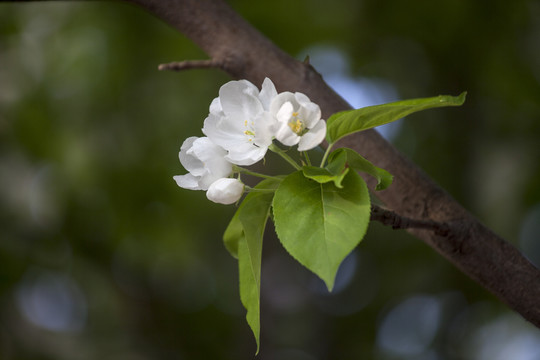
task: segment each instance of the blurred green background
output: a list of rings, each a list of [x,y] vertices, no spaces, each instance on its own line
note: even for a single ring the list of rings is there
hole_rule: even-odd
[[[185,173],[176,154],[187,136],[198,136],[210,103],[229,76],[217,70],[197,70],[180,73],[157,72],[158,63],[207,57],[194,44],[170,27],[136,7],[120,3],[0,3],[0,359],[252,359],[256,347],[239,301],[236,263],[222,245],[221,236],[235,208],[207,202],[204,193],[179,189],[171,176]],[[409,98],[468,92],[467,103],[461,108],[430,110],[381,129],[383,134],[492,229],[517,246],[536,264],[540,264],[540,7],[539,1],[471,1],[467,0],[419,1],[336,1],[234,0],[231,5],[279,46],[299,60],[309,54],[314,65],[340,94],[356,107]],[[259,359],[433,359],[540,360],[540,333],[419,240],[373,223],[364,241],[340,268],[335,293],[327,294],[321,282],[287,256],[270,228],[264,243],[262,290],[262,345]]]

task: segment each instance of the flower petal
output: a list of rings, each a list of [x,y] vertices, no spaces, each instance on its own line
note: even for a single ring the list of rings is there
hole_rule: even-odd
[[[288,123],[290,120],[294,111],[294,108],[292,103],[288,101],[284,103],[283,104],[275,115],[278,122],[283,123]]]
[[[261,160],[265,155],[267,151],[267,147],[261,147],[253,146],[252,144],[246,143],[239,146],[234,149],[230,150],[228,155],[224,158],[232,163],[237,165],[246,166],[252,165]]]
[[[195,140],[192,149],[193,153],[204,165],[205,173],[200,175],[201,177],[199,182],[201,189],[207,189],[211,183],[220,178],[229,176],[232,172],[232,164],[225,159],[226,151],[222,148],[215,144],[207,137],[203,137]]]
[[[286,146],[292,146],[297,144],[300,140],[300,136],[299,136],[293,132],[289,126],[288,122],[283,122],[285,123],[281,123],[276,133],[276,139]]]
[[[245,120],[248,120],[262,112],[264,109],[258,97],[258,90],[251,82],[245,81],[231,81],[222,86],[219,91],[219,98],[224,113],[231,121],[236,122],[238,126],[242,126]]]
[[[205,163],[217,157],[223,157],[226,155],[226,151],[214,143],[207,137],[200,137],[194,141],[192,146],[191,151],[201,162]]]
[[[212,114],[219,116],[223,115],[223,112],[222,107],[220,102],[219,97],[215,97],[217,98],[214,98],[210,106],[209,111]]]
[[[254,84],[247,80],[244,79],[236,81],[244,85],[243,90],[244,93],[251,96],[258,97],[259,95],[259,90]]]
[[[204,166],[202,162],[191,154],[190,151],[193,147],[193,143],[199,138],[197,137],[188,137],[183,143],[180,150],[179,155],[179,159],[184,168],[191,173],[196,176],[200,176],[204,171]]]
[[[270,113],[265,111],[255,120],[253,128],[254,128],[255,134],[253,139],[255,144],[260,147],[267,147],[271,144],[276,132],[276,128],[278,127],[278,122]]]
[[[270,105],[270,113],[276,116],[282,107],[286,102],[290,102],[292,104],[290,105],[297,104],[297,102],[293,93],[289,92],[283,92],[279,94],[272,100],[272,101]],[[293,105],[293,110],[291,111],[294,111],[294,107]]]
[[[201,188],[198,183],[198,178],[189,173],[184,175],[179,175],[173,176],[173,178],[176,182],[178,186],[186,189],[195,190],[201,190]]]
[[[202,132],[216,144],[226,149],[236,146],[238,142],[244,142],[245,138],[242,128],[230,128],[234,124],[229,123],[225,117],[218,117],[212,114],[210,114],[205,120]]]
[[[305,94],[297,92],[295,94],[295,98],[299,105],[299,118],[301,118],[304,123],[306,127],[310,129],[316,125],[321,118],[321,112],[320,107],[316,104],[310,101],[310,100]]]
[[[299,142],[298,151],[304,151],[309,150],[317,146],[324,140],[326,133],[326,123],[324,120],[320,120],[316,125],[305,134],[301,138]]]
[[[268,111],[270,107],[270,105],[273,99],[277,96],[277,92],[275,87],[273,83],[269,78],[265,78],[262,84],[262,88],[259,95],[259,98],[262,104],[264,109]]]

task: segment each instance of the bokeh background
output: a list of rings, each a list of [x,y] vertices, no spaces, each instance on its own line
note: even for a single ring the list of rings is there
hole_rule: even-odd
[[[134,6],[113,2],[0,3],[0,359],[119,359],[251,359],[256,349],[239,300],[236,262],[226,251],[220,238],[235,208],[207,202],[204,193],[179,189],[171,176],[184,173],[176,154],[187,136],[198,136],[210,103],[229,76],[217,70],[197,70],[180,73],[157,72],[158,63],[206,57],[195,45],[164,23]],[[299,60],[310,54],[311,62],[340,94],[356,107],[409,98],[469,92],[464,107],[430,110],[381,129],[382,133],[490,228],[520,248],[535,263],[540,266],[540,2],[527,0],[337,1],[233,0],[231,5],[279,46]],[[335,292],[329,295],[320,281],[287,256],[270,228],[265,238],[262,287],[262,345],[259,359],[407,359],[434,360],[449,359],[540,360],[540,331],[516,315],[419,240],[403,232],[372,224],[365,239],[340,268]]]

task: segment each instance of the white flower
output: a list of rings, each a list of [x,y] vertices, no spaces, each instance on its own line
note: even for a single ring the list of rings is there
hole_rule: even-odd
[[[306,95],[299,93],[283,92],[276,96],[272,101],[270,107],[270,111],[278,121],[277,130],[275,135],[276,139],[285,145],[290,146],[298,144],[298,151],[305,151],[314,148],[322,142],[326,134],[326,122],[321,119],[321,111],[318,105],[312,102]]]
[[[272,100],[276,97],[277,93],[273,84],[268,78],[264,80],[261,92],[255,85],[246,80],[231,81],[223,85],[219,91],[219,97],[212,102],[209,115],[204,122],[203,133],[215,143],[229,152],[225,157],[228,161],[238,165],[252,165],[263,158],[274,136],[274,130],[276,121],[268,112]]]
[[[232,164],[225,159],[226,151],[212,142],[208,137],[189,137],[184,142],[181,147],[179,154],[180,162],[189,173],[185,175],[178,175],[173,177],[180,187],[193,190],[206,190],[217,180],[229,176],[232,172]]]
[[[225,204],[232,204],[238,201],[241,197],[244,191],[244,184],[240,180],[231,178],[221,178],[211,184],[206,194],[207,198],[212,201],[216,203]]]

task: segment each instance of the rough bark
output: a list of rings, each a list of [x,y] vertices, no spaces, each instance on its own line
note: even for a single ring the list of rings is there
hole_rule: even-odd
[[[540,272],[513,246],[496,235],[471,215],[409,160],[401,154],[375,131],[368,131],[346,138],[338,144],[352,148],[379,166],[385,168],[395,176],[395,181],[388,189],[378,193],[378,197],[398,215],[421,221],[446,223],[445,231],[419,229],[409,230],[416,236],[431,246],[467,275],[489,290],[509,306],[540,328]],[[143,7],[180,31],[206,52],[218,66],[235,78],[245,78],[259,85],[265,77],[270,77],[280,91],[300,91],[308,95],[312,100],[320,105],[326,118],[332,113],[350,108],[348,104],[326,85],[319,74],[309,65],[294,59],[286,54],[256,30],[221,0],[124,0]]]

